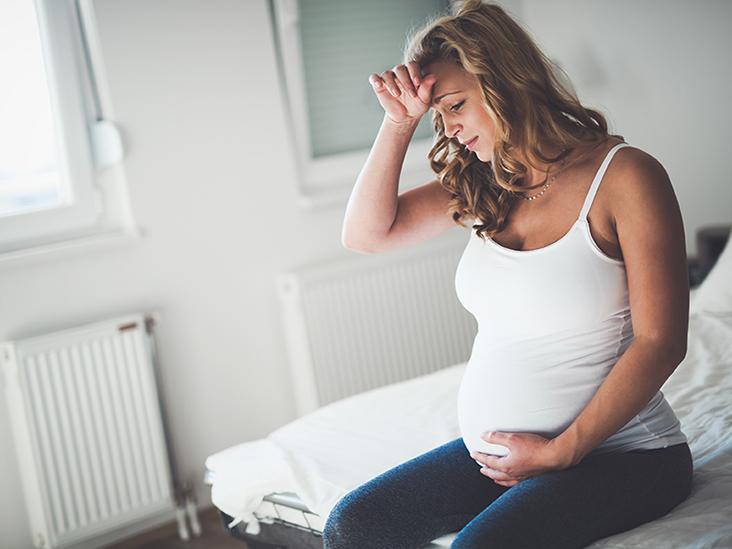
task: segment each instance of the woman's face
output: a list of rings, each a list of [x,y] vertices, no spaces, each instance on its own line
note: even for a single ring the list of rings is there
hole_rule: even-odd
[[[482,162],[491,162],[495,140],[495,125],[483,106],[479,83],[476,76],[466,71],[455,62],[445,61],[436,61],[422,67],[423,77],[430,72],[437,77],[432,89],[432,108],[441,115],[447,137],[456,138],[464,146],[476,137],[469,147]]]

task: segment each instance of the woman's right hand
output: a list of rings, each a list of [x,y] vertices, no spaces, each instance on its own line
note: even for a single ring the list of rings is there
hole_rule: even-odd
[[[436,79],[435,74],[429,74],[422,78],[420,66],[415,62],[410,62],[406,65],[402,64],[386,71],[381,75],[374,73],[370,75],[369,79],[376,95],[387,116],[394,122],[400,124],[413,122],[417,123],[421,117],[430,107],[432,99],[432,89]]]

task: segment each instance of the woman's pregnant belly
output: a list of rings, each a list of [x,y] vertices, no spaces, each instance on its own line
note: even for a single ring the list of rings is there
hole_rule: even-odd
[[[614,360],[603,364],[587,362],[587,356],[567,358],[557,362],[556,357],[562,355],[547,349],[531,349],[525,345],[477,352],[475,347],[462,378],[458,394],[458,418],[461,435],[468,450],[503,456],[509,452],[506,446],[485,442],[481,437],[484,432],[491,431],[533,433],[548,438],[554,438],[563,432],[579,414],[593,396],[613,365]]]

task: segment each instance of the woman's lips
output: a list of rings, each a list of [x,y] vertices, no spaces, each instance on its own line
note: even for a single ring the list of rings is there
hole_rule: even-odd
[[[477,136],[470,141],[465,143],[466,148],[467,148],[472,151],[472,148],[476,141],[477,141],[478,137]]]

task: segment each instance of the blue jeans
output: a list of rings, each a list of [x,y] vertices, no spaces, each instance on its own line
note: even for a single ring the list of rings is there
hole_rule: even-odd
[[[460,531],[451,546],[455,549],[573,548],[583,547],[598,539],[631,529],[666,514],[687,498],[691,490],[693,467],[691,452],[687,443],[651,450],[635,450],[616,453],[588,455],[577,465],[563,470],[551,471],[522,481],[511,487],[501,486],[479,472],[480,466],[470,457],[461,437],[392,468],[348,493],[339,500],[328,516],[323,533],[324,549],[390,549],[417,548],[445,534]]]

